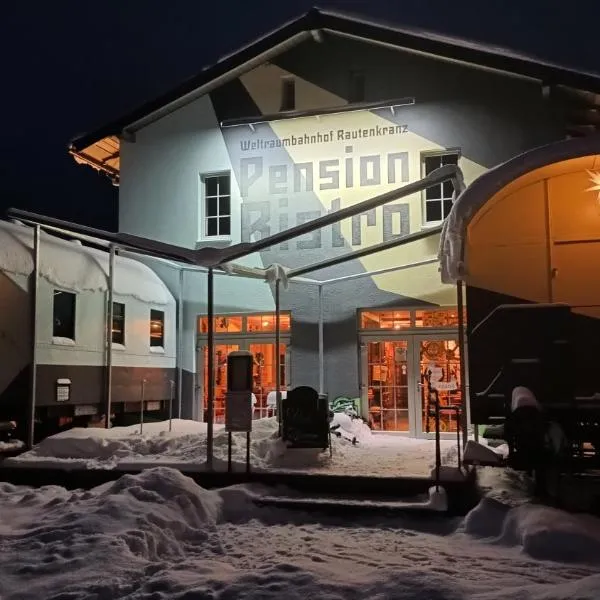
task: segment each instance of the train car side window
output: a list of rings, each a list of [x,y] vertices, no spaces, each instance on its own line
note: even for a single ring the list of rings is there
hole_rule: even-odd
[[[66,339],[75,340],[75,327],[76,305],[76,294],[59,290],[54,290],[53,301],[53,337]]]
[[[150,346],[155,348],[164,347],[164,312],[162,311],[151,309],[150,314]]]
[[[125,345],[125,303],[113,302],[112,329],[112,344]]]

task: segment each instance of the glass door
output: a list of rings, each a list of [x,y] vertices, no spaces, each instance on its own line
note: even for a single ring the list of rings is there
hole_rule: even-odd
[[[227,340],[227,343],[219,342],[215,343],[214,369],[215,375],[214,418],[214,423],[225,423],[225,396],[227,388],[227,357],[229,353],[243,349],[243,341]],[[202,388],[201,387],[202,409],[203,421],[208,421],[208,348],[205,343],[201,348],[200,354],[201,358]]]
[[[246,350],[252,353],[254,358],[253,377],[254,410],[252,417],[256,419],[273,416],[275,407],[276,369],[275,343],[271,341],[265,341],[253,339],[237,339],[217,340],[215,344],[215,355],[214,360],[215,376],[214,423],[224,423],[225,417],[225,397],[227,389],[227,358],[229,353],[240,350]],[[198,355],[198,371],[201,375],[200,394],[203,420],[207,421],[208,395],[208,348],[205,341],[202,341]],[[281,389],[285,390],[288,383],[288,344],[280,343],[280,381]]]
[[[442,433],[456,433],[459,424],[460,414],[457,410],[461,405],[461,389],[460,350],[457,336],[433,334],[425,336],[414,336],[414,358],[418,373],[417,388],[420,405],[420,423],[419,428],[423,436],[435,435],[435,399],[437,395],[440,407],[440,429]]]
[[[409,433],[413,428],[413,405],[410,400],[411,363],[412,364],[408,339],[394,340],[365,340],[363,344],[363,401],[366,390],[366,401],[369,427],[374,431],[403,432]]]
[[[254,358],[253,381],[253,392],[256,398],[256,403],[254,409],[254,418],[262,418],[274,416],[275,402],[275,396],[270,392],[275,392],[276,388],[276,356],[275,352],[276,344],[271,342],[252,342],[248,344],[248,350],[252,353]],[[286,344],[280,344],[280,388],[284,390],[287,384],[286,371]]]

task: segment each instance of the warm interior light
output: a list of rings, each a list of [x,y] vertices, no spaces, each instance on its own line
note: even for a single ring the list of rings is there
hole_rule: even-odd
[[[263,320],[262,323],[263,327],[268,327],[270,324],[270,322],[266,320]]]

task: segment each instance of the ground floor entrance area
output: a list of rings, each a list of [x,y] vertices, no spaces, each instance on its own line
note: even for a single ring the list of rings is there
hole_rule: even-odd
[[[327,364],[337,364],[336,356],[330,357],[324,347],[323,378],[327,383],[330,406],[334,411],[340,406],[356,405],[361,419],[372,432],[379,434],[390,433],[419,438],[433,437],[435,432],[435,405],[439,402],[441,432],[454,435],[460,426],[462,376],[458,330],[458,313],[455,307],[439,307],[430,309],[409,309],[395,310],[361,309],[357,311],[357,342],[359,350],[357,363],[348,361],[347,368],[327,368]],[[275,315],[271,313],[251,314],[216,315],[214,323],[214,358],[215,372],[214,423],[225,423],[225,400],[227,388],[227,357],[232,351],[246,350],[253,354],[253,419],[275,417],[277,352],[275,341]],[[197,351],[197,397],[203,422],[207,420],[208,392],[208,371],[207,318],[199,316]],[[282,312],[280,321],[279,368],[280,387],[284,396],[291,384],[291,312]],[[304,378],[297,376],[304,380],[294,382],[293,386],[306,385]],[[318,349],[315,344],[314,353],[317,359]]]
[[[271,313],[266,314],[220,315],[215,317],[214,329],[215,333],[214,357],[215,379],[214,422],[220,424],[225,423],[225,397],[227,389],[227,357],[231,352],[243,350],[251,352],[254,358],[253,375],[253,419],[259,419],[274,416],[276,401],[276,345],[274,337],[275,327],[275,315]],[[208,391],[208,348],[206,336],[207,320],[204,316],[199,321],[199,334],[197,348],[197,385],[198,397],[201,402],[203,422],[207,420]],[[289,313],[282,313],[280,320],[281,335],[279,348],[280,384],[282,390],[286,389],[289,381],[290,319]]]
[[[368,424],[373,431],[402,433],[415,437],[428,437],[435,433],[435,401],[440,403],[440,424],[442,433],[457,433],[462,403],[461,392],[462,377],[457,325],[458,321],[456,309],[441,308],[436,310],[361,311],[360,353],[361,359],[361,405]]]

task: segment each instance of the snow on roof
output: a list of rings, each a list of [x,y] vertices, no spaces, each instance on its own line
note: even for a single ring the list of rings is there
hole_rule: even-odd
[[[487,171],[477,178],[456,200],[450,213],[444,223],[438,253],[442,283],[455,283],[464,276],[464,245],[469,222],[488,200],[510,183],[520,177],[537,169],[556,163],[572,159],[600,154],[600,134],[555,142],[544,146],[538,147],[517,156]]]
[[[42,231],[40,239],[40,275],[54,285],[62,289],[76,292],[93,291],[106,291],[108,287],[109,255],[107,252],[84,246],[79,241],[68,241],[49,234]],[[174,300],[167,287],[149,267],[139,261],[117,255],[115,259],[114,293],[120,296],[128,296],[149,304],[162,305],[172,304]],[[33,270],[33,228],[20,224],[0,220],[0,271],[13,274],[28,276]]]

